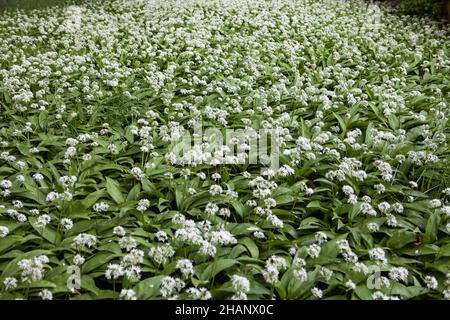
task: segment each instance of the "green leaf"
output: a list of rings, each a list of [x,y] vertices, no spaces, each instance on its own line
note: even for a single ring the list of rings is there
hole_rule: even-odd
[[[342,117],[337,114],[333,112],[333,114],[338,121],[339,124],[341,128],[343,133],[345,133],[347,128],[345,121],[342,118]]]
[[[255,281],[250,281],[250,289],[248,293],[248,294],[255,295],[268,295],[270,294],[270,290],[269,290],[260,283]]]
[[[450,256],[450,243],[447,244],[442,246],[439,251],[438,255],[439,257],[444,256]]]
[[[0,238],[0,253],[9,248],[20,241],[22,238],[22,236],[14,235],[10,235],[5,238]]]
[[[349,211],[348,215],[349,221],[353,221],[354,218],[360,213],[361,209],[361,205],[362,204],[358,203],[354,205],[353,205]]]
[[[139,282],[134,288],[136,295],[139,299],[148,299],[158,294],[160,289],[160,281],[166,276],[162,275],[158,275],[160,276],[151,277]]]
[[[32,234],[29,234],[29,235],[25,237],[17,235],[10,235],[4,238],[0,238],[0,253],[4,252],[5,250],[9,249],[11,250],[13,246],[25,243],[30,240],[40,239],[41,238],[37,236]]]
[[[91,292],[96,295],[100,294],[99,293],[99,290],[95,283],[94,279],[91,276],[87,275],[82,275],[81,278],[81,288],[82,288]]]
[[[56,286],[53,282],[46,280],[38,280],[40,281],[36,281],[29,283],[24,283],[20,285],[17,287],[18,289],[31,288],[55,288]]]
[[[402,250],[402,253],[407,255],[416,256],[429,255],[438,253],[440,249],[438,246],[429,244],[425,244],[415,248],[410,248]]]
[[[82,273],[86,273],[90,272],[107,263],[111,260],[118,256],[108,252],[100,252],[98,253],[97,253],[83,264],[82,269]]]
[[[354,293],[362,300],[373,300],[371,291],[369,290],[365,284],[364,285],[360,285],[358,286],[354,289]]]
[[[402,284],[393,282],[391,290],[391,295],[399,295],[404,299],[409,299],[414,298],[421,295],[422,294],[426,293],[428,290],[424,288],[415,286],[408,286],[408,287]]]
[[[256,258],[256,260],[259,256],[259,251],[258,247],[253,240],[247,237],[240,239],[238,242],[243,244],[248,250],[252,258]]]
[[[222,271],[227,269],[235,265],[238,261],[234,259],[219,259],[208,265],[206,269],[203,272],[200,278],[202,280],[209,280]]]
[[[81,201],[82,205],[86,208],[89,208],[93,206],[99,199],[105,195],[105,189],[100,189],[88,195],[85,199]]]
[[[29,217],[29,221],[31,225],[42,237],[48,241],[53,244],[55,244],[61,240],[61,234],[57,233],[50,225],[48,225],[44,227],[39,226],[35,217]]]
[[[141,190],[141,186],[140,184],[136,184],[130,191],[127,196],[126,201],[133,201],[138,200],[139,194]]]
[[[403,247],[409,243],[414,242],[416,239],[416,234],[413,232],[408,231],[404,230],[401,230],[394,232],[387,242],[387,246],[393,249],[399,249]]]
[[[122,203],[126,201],[125,200],[120,190],[119,183],[116,181],[108,177],[106,177],[106,188],[108,193],[118,205]]]
[[[437,237],[439,225],[440,223],[440,214],[437,212],[433,212],[430,216],[427,222],[424,239],[424,243],[431,243],[435,241]]]
[[[245,212],[246,212],[246,208],[245,207],[240,201],[234,199],[230,201],[235,211],[241,218],[243,217]]]

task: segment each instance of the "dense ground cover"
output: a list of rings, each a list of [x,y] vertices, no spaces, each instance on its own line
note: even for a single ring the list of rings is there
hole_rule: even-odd
[[[26,11],[6,10],[0,17],[0,298],[87,299],[245,298],[264,299],[373,299],[450,298],[450,210],[449,91],[450,55],[448,27],[423,18],[400,17],[390,10],[358,1],[299,0],[295,1],[117,1],[88,2],[75,6]],[[263,170],[260,164],[217,165],[216,154],[208,154],[206,142],[189,164],[177,165],[169,146],[199,123],[206,128],[279,128],[281,153],[279,170]]]

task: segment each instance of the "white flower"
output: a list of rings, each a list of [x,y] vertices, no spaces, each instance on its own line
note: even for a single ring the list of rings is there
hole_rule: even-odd
[[[221,194],[223,191],[222,187],[219,185],[213,184],[215,185],[211,185],[210,188],[209,193],[213,196]]]
[[[62,227],[67,231],[72,229],[73,225],[73,221],[71,219],[67,218],[62,218],[60,222]]]
[[[127,280],[131,282],[136,282],[140,280],[141,276],[141,269],[140,267],[135,265],[130,265],[132,266],[128,266],[125,270],[124,268],[124,273],[126,277]]]
[[[271,265],[268,265],[262,273],[265,280],[267,282],[271,284],[274,284],[278,282],[279,271],[278,270],[275,266]]]
[[[64,188],[66,188],[74,186],[78,179],[76,176],[61,176],[59,180],[61,184]]]
[[[305,282],[306,281],[308,276],[305,268],[301,267],[302,268],[296,269],[293,272],[294,277],[299,281],[301,282]]]
[[[304,259],[297,257],[296,256],[293,260],[292,265],[294,268],[298,268],[306,266],[306,261]]]
[[[169,277],[171,276],[165,276],[160,282],[160,289],[162,296],[167,298],[168,297],[178,292],[185,287],[185,283],[181,279],[175,278]]]
[[[192,263],[189,259],[181,259],[177,261],[176,268],[180,270],[183,275],[183,276],[187,277],[194,274],[194,271]]]
[[[37,220],[37,224],[38,226],[43,228],[48,224],[51,222],[51,217],[49,215],[45,214],[38,216]]]
[[[23,259],[17,262],[19,268],[22,272],[21,274],[22,282],[31,282],[38,281],[42,279],[44,275],[44,264],[48,263],[49,261],[48,257],[44,255],[39,256],[29,259]]]
[[[255,231],[254,233],[253,231],[253,236],[256,238],[260,239],[264,239],[265,237],[264,233],[260,231]]]
[[[378,232],[379,230],[379,225],[377,223],[373,222],[369,223],[367,225],[368,230],[373,233],[374,232]]]
[[[131,174],[138,180],[143,180],[141,179],[145,178],[145,174],[139,167],[135,167],[131,169]]]
[[[113,228],[113,234],[120,236],[125,236],[126,232],[124,228],[121,226],[117,226]]]
[[[218,213],[219,217],[220,216],[230,217],[231,213],[230,209],[228,208],[221,208]]]
[[[430,207],[433,208],[438,208],[442,206],[442,204],[441,200],[437,199],[432,199],[434,200],[430,200]]]
[[[125,236],[121,238],[120,239],[118,242],[119,246],[123,249],[126,249],[126,251],[130,251],[136,247],[137,247],[137,243],[135,239],[130,236]]]
[[[18,200],[13,200],[15,201],[12,201],[13,206],[18,209],[19,209],[23,208],[23,204],[22,201]]]
[[[218,205],[210,202],[208,203],[207,204],[205,208],[205,212],[211,215],[212,215],[216,214],[219,210],[219,209]]]
[[[351,195],[354,194],[354,191],[352,187],[347,185],[346,185],[342,187],[342,191],[347,195]]]
[[[445,206],[441,208],[441,212],[444,214],[446,214],[449,218],[450,216],[450,206]]]
[[[409,181],[410,186],[415,189],[418,188],[418,184],[414,181]]]
[[[186,293],[190,294],[191,298],[195,300],[210,300],[212,297],[211,293],[205,288],[197,288],[191,287],[186,290]]]
[[[284,224],[282,220],[277,217],[277,216],[273,214],[269,214],[266,219],[274,226],[278,228],[283,228]]]
[[[90,234],[84,233],[79,233],[73,240],[73,241],[72,245],[76,247],[84,246],[89,248],[96,244],[97,239],[96,236]]]
[[[109,264],[105,273],[105,275],[106,279],[110,280],[113,279],[117,279],[125,274],[122,266],[118,264]]]
[[[399,213],[403,213],[404,209],[403,205],[401,203],[397,202],[398,203],[394,203],[392,206],[395,212]]]
[[[212,244],[209,242],[205,240],[202,240],[201,243],[199,250],[199,252],[200,254],[209,256],[214,257],[217,251],[216,247]]]
[[[245,277],[237,275],[232,275],[231,280],[232,278],[232,285],[234,290],[238,292],[244,292],[246,293],[250,291],[250,281]]]
[[[311,293],[312,293],[314,297],[319,298],[319,299],[322,298],[323,294],[323,291],[316,287],[315,287],[311,289]]]
[[[164,242],[168,240],[168,236],[166,232],[162,231],[158,231],[155,235],[156,239],[160,242]]]
[[[100,203],[95,203],[93,206],[93,210],[96,212],[104,212],[108,210],[109,206],[107,203],[103,202],[98,202]]]
[[[326,281],[329,281],[331,278],[333,274],[333,271],[325,267],[321,267],[320,272],[319,272],[322,277],[325,278]]]
[[[315,233],[315,238],[319,245],[323,243],[327,242],[328,237],[327,236],[324,232],[323,232],[320,231]]]
[[[126,300],[137,300],[136,294],[134,290],[130,289],[122,289],[120,293],[120,298]]]
[[[171,245],[167,243],[168,244],[162,244],[151,248],[148,253],[148,256],[153,259],[156,263],[160,264],[165,265],[168,261],[175,253],[175,252]]]
[[[9,228],[8,228],[4,226],[0,226],[0,238],[3,238],[7,236],[10,232]]]
[[[82,256],[78,254],[73,257],[73,263],[76,265],[81,265],[85,262],[85,258]]]
[[[12,182],[9,180],[3,179],[5,180],[0,181],[0,187],[4,189],[8,189],[12,187]]]
[[[150,201],[147,199],[142,199],[140,200],[139,200],[137,208],[138,211],[143,212],[147,210],[150,205]]]
[[[391,280],[398,281],[402,281],[406,283],[408,278],[408,274],[409,274],[407,269],[403,267],[392,267],[389,273],[389,277]]]
[[[374,187],[377,191],[378,194],[381,194],[385,192],[385,186],[381,184],[376,184]]]
[[[247,294],[243,292],[238,292],[234,294],[231,298],[231,300],[248,300]]]
[[[37,181],[42,181],[44,180],[44,176],[42,174],[38,173],[34,174],[33,173],[32,178]]]
[[[67,159],[71,158],[75,156],[77,151],[76,148],[71,146],[72,147],[68,147],[64,155],[65,158]]]
[[[41,300],[51,300],[53,299],[53,295],[52,292],[47,289],[42,289],[44,290],[40,291],[38,295],[43,299]]]
[[[311,244],[313,245],[308,246],[306,250],[307,250],[308,255],[309,255],[313,258],[318,258],[320,254],[321,250],[321,248],[320,246],[316,244]]]
[[[27,217],[23,214],[18,214],[16,217],[19,222],[24,223],[26,220],[27,222]]]
[[[396,217],[392,214],[387,214],[387,225],[391,227],[396,227],[397,225],[397,221]]]
[[[205,180],[206,178],[206,174],[202,172],[198,172],[200,173],[197,173],[197,175],[201,180]]]
[[[213,180],[217,180],[221,179],[221,175],[218,173],[213,173],[211,176]]]
[[[348,289],[353,290],[356,288],[356,284],[351,280],[348,280],[345,284],[345,285]]]
[[[288,165],[284,165],[278,169],[277,174],[283,177],[286,177],[291,175],[295,173],[294,169]],[[247,177],[248,178],[252,177],[251,176]]]
[[[428,289],[432,290],[436,290],[438,287],[438,283],[435,277],[431,276],[426,276],[424,280],[425,283]]]
[[[360,262],[356,262],[353,268],[352,268],[354,271],[364,273],[362,274],[367,275],[369,273],[369,269],[365,264]]]
[[[443,291],[443,295],[446,300],[450,300],[450,289],[447,289]]]
[[[51,202],[52,202],[60,198],[62,196],[59,193],[55,192],[52,192],[48,193],[46,197],[46,201]]]
[[[381,202],[378,206],[379,210],[384,213],[387,213],[390,209],[391,207],[389,203],[385,202]]]
[[[388,300],[388,298],[385,294],[380,291],[377,291],[372,294],[372,299],[377,300]]]
[[[11,289],[15,289],[17,286],[17,279],[13,277],[6,277],[3,282],[4,286],[5,286],[5,290],[7,291]]]
[[[386,259],[384,250],[381,248],[375,248],[368,251],[371,260],[374,260],[383,264],[385,264],[387,263],[387,259]]]

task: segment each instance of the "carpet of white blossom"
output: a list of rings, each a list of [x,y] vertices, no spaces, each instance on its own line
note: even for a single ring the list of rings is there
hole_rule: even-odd
[[[394,10],[360,1],[326,0],[197,0],[107,0],[33,10],[8,10],[0,13],[0,299],[450,299],[450,46],[448,25],[423,18],[398,15]],[[259,164],[219,164],[206,140],[190,162],[176,163],[169,146],[199,123],[206,128],[278,129],[281,163],[276,171]]]

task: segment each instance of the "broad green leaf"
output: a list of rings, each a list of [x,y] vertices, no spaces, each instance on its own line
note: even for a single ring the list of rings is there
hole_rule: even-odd
[[[100,252],[98,253],[97,253],[89,259],[82,265],[82,269],[81,270],[83,274],[90,272],[109,262],[111,260],[118,256],[109,252]]]
[[[90,208],[91,207],[102,197],[106,195],[105,193],[105,189],[100,189],[88,195],[85,199],[81,201],[82,205],[86,208]]]
[[[258,258],[259,256],[259,251],[258,247],[253,240],[247,237],[239,240],[238,242],[243,244],[246,247],[250,254],[252,258]]]
[[[160,290],[160,284],[161,280],[166,276],[163,275],[158,275],[141,281],[134,287],[135,293],[136,291],[136,296],[140,299],[148,299],[155,296],[159,294]]]
[[[121,203],[125,202],[125,200],[120,190],[119,183],[116,181],[108,177],[106,177],[106,189],[108,193],[117,204],[121,204]]]
[[[213,262],[214,263],[209,264],[203,272],[200,278],[202,280],[211,280],[214,276],[223,271],[233,266],[238,263],[238,261],[234,259],[219,259]]]
[[[440,214],[437,212],[433,212],[430,216],[427,223],[424,238],[424,243],[431,243],[435,241],[436,240],[440,222]]]
[[[387,246],[393,249],[399,249],[403,247],[409,243],[414,242],[416,239],[416,234],[413,232],[408,231],[404,230],[401,230],[394,232],[387,242]]]

